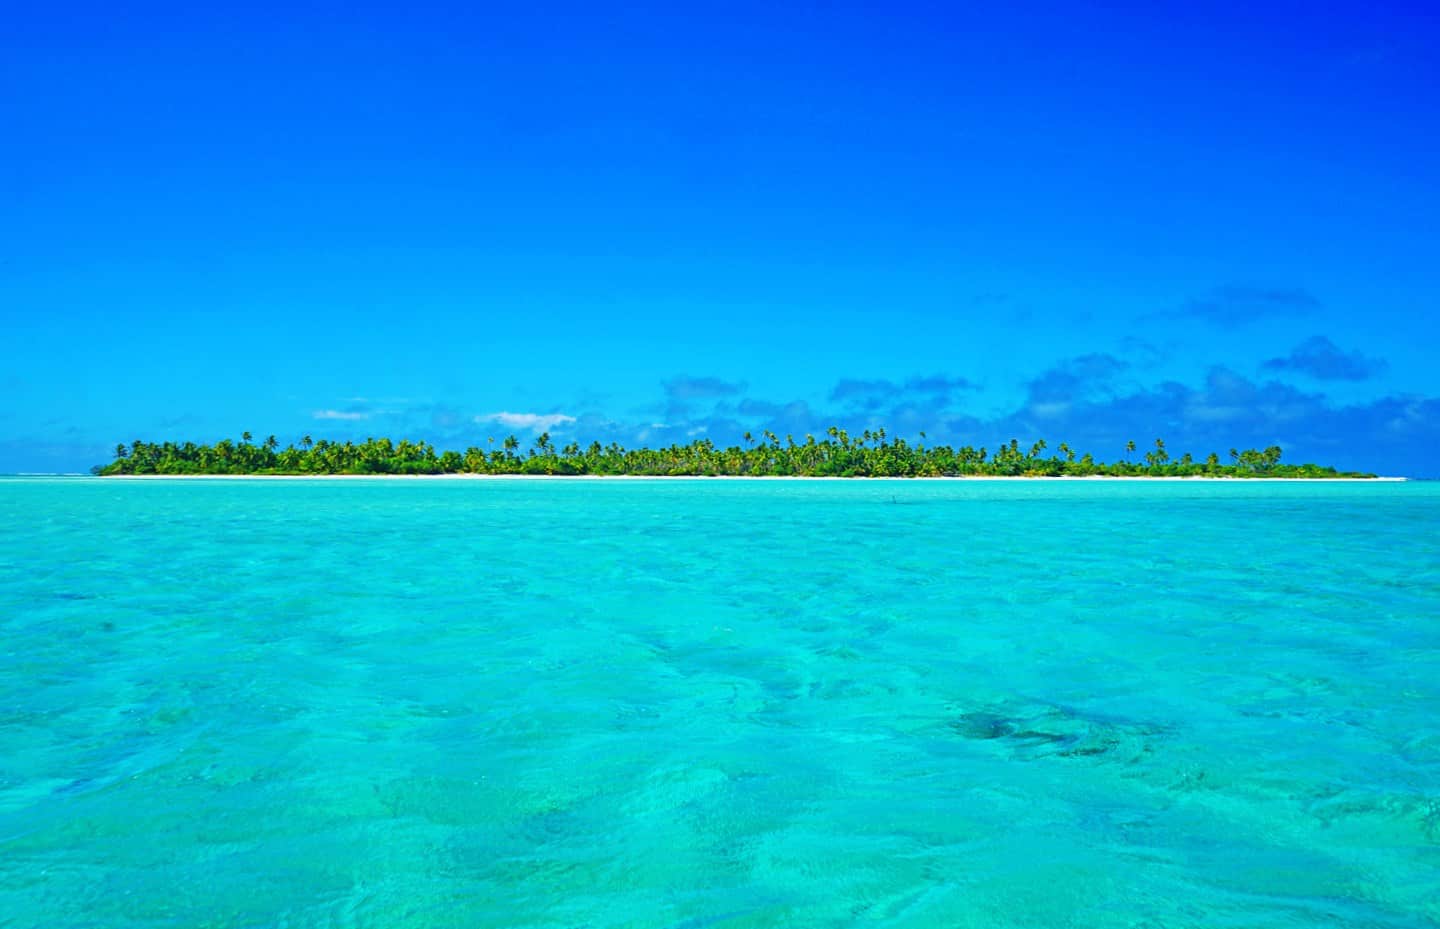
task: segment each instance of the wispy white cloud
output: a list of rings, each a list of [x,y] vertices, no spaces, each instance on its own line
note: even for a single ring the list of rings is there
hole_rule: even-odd
[[[1222,327],[1233,328],[1261,319],[1306,316],[1315,315],[1321,308],[1320,300],[1301,288],[1232,284],[1217,289],[1201,297],[1192,300],[1176,310],[1158,314],[1163,317],[1199,319]]]
[[[1374,376],[1385,370],[1386,364],[1383,359],[1368,357],[1358,352],[1345,352],[1324,336],[1316,335],[1297,345],[1288,356],[1267,360],[1261,367],[1268,371],[1294,371],[1319,380],[1342,381],[1362,381]]]
[[[331,420],[352,421],[368,419],[371,414],[367,412],[325,409],[312,412],[312,418],[318,420]]]
[[[474,420],[478,423],[495,422],[508,427],[525,430],[546,431],[554,429],[559,426],[576,422],[575,416],[559,413],[542,414],[538,413],[520,413],[503,411],[476,416]]]
[[[672,399],[685,400],[716,398],[730,396],[740,393],[745,387],[744,382],[727,382],[715,377],[702,377],[680,376],[663,383],[664,390]]]

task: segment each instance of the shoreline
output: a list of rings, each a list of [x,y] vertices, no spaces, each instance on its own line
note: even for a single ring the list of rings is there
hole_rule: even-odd
[[[1379,476],[1371,478],[1324,477],[1242,477],[1216,476],[1076,475],[1045,476],[1003,475],[973,475],[906,477],[895,476],[855,477],[785,475],[542,475],[449,473],[404,475],[392,474],[208,474],[78,475],[84,477],[107,481],[197,480],[228,481],[262,480],[275,481],[340,481],[363,480],[422,481],[751,481],[765,482],[786,481],[892,482],[983,481],[1138,482],[1306,483],[1407,483],[1411,478],[1395,476]]]

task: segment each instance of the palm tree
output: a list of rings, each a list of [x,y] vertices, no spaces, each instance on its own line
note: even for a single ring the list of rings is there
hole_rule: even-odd
[[[242,442],[249,443],[252,439],[252,434],[248,431],[244,431],[242,434]]]
[[[1188,452],[1173,460],[1161,438],[1144,457],[1144,468],[1131,465],[1136,442],[1125,442],[1126,462],[1097,463],[1089,453],[1080,458],[1068,443],[1059,443],[1056,454],[1046,459],[1047,442],[1040,438],[1024,453],[1016,438],[1000,445],[992,458],[986,449],[963,444],[958,450],[942,443],[927,449],[928,433],[919,430],[920,444],[912,446],[902,435],[890,443],[883,429],[869,430],[853,445],[847,431],[831,426],[821,441],[807,432],[801,446],[787,433],[782,444],[774,432],[764,429],[765,444],[755,446],[756,436],[745,433],[750,450],[737,445],[719,449],[710,437],[657,449],[627,449],[613,440],[606,448],[594,441],[585,452],[574,440],[560,448],[546,431],[535,437],[532,451],[519,455],[520,441],[512,434],[504,440],[504,451],[471,449],[440,454],[428,443],[382,437],[338,444],[304,435],[299,449],[290,444],[277,453],[278,439],[271,434],[257,448],[247,430],[240,445],[226,438],[209,447],[171,441],[148,443],[138,439],[115,446],[115,461],[99,470],[104,473],[254,473],[269,470],[340,473],[427,473],[463,470],[488,473],[723,474],[882,476],[925,476],[967,474],[1235,474],[1241,476],[1336,476],[1335,468],[1282,464],[1280,446],[1230,451],[1233,467],[1220,468],[1220,456],[1211,453],[1202,463]]]

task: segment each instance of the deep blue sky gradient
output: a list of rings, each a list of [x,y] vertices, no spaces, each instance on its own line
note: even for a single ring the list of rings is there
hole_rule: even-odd
[[[979,445],[1044,436],[1114,458],[1128,437],[1198,454],[1279,442],[1291,457],[1407,474],[1440,474],[1440,259],[1440,21],[1417,4],[1291,5],[782,5],[719,5],[235,5],[228,10],[152,5],[29,5],[12,11],[0,36],[0,322],[0,471],[83,470],[130,438],[213,440],[245,429],[282,438],[406,435],[457,448],[548,421],[559,439],[680,442],[701,434],[728,445],[745,429],[816,433],[832,422]]]

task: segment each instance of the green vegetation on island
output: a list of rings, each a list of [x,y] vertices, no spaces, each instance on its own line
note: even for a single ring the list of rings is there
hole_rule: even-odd
[[[1200,460],[1187,453],[1172,459],[1163,440],[1156,439],[1153,449],[1137,457],[1135,441],[1126,442],[1123,459],[1106,463],[1061,443],[1053,449],[1042,439],[1025,449],[1014,439],[992,451],[984,447],[926,445],[923,431],[917,444],[889,437],[884,429],[866,430],[858,437],[832,426],[822,440],[806,434],[801,442],[766,431],[757,438],[747,431],[742,444],[722,447],[707,439],[655,449],[627,449],[616,443],[556,446],[548,433],[541,433],[527,450],[514,435],[463,451],[437,452],[430,443],[373,438],[360,442],[313,441],[307,434],[297,445],[281,446],[274,435],[257,444],[247,431],[238,443],[226,438],[214,444],[133,442],[116,446],[114,462],[92,469],[98,475],[403,475],[463,473],[502,475],[778,476],[844,477],[1062,476],[1289,478],[1369,478],[1375,476],[1309,464],[1281,464],[1281,448],[1230,450],[1228,462],[1213,453]]]

